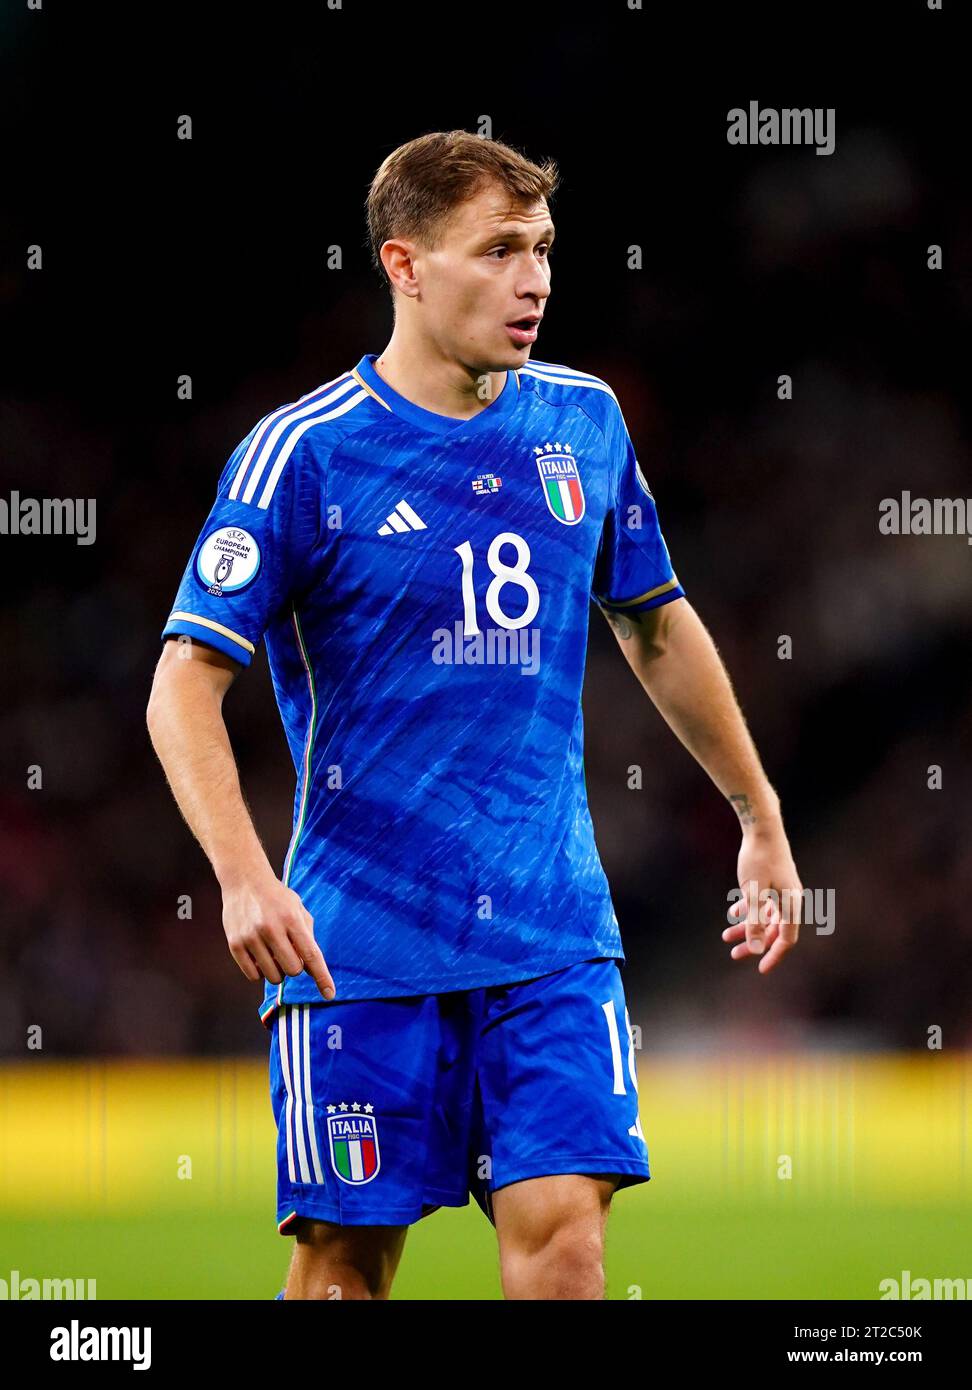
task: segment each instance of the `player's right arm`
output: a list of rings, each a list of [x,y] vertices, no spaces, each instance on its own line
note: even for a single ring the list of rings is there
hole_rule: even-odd
[[[297,893],[278,880],[263,849],[243,797],[237,768],[222,712],[223,698],[241,667],[232,658],[199,642],[167,640],[157,667],[147,711],[147,722],[152,742],[182,814],[209,859],[222,890],[224,928],[230,952],[247,978],[255,982],[262,977],[278,985],[284,975],[295,976],[307,969],[326,1000],[334,997],[335,986],[313,934],[313,921]]]
[[[306,969],[326,999],[335,995],[334,983],[313,935],[313,921],[297,894],[274,874],[246,806],[222,710],[223,699],[237,673],[247,667],[270,624],[298,603],[316,583],[327,554],[327,534],[323,526],[325,478],[321,456],[301,440],[317,411],[316,397],[305,405],[279,410],[258,423],[232,453],[220,477],[216,498],[198,537],[163,632],[165,638],[147,713],[150,735],[182,814],[209,858],[222,889],[224,929],[232,955],[248,979],[277,983]]]

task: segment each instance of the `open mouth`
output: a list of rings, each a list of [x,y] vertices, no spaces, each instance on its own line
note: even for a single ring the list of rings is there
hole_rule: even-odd
[[[524,316],[524,317],[506,324],[507,330],[514,342],[519,346],[524,346],[536,340],[538,331],[539,319],[534,316]]]

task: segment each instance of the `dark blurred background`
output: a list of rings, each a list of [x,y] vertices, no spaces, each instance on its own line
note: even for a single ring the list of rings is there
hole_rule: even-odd
[[[972,553],[965,536],[885,536],[877,528],[882,497],[971,497],[968,336],[972,302],[968,119],[955,14],[921,5],[733,7],[718,18],[600,6],[289,5],[250,11],[216,5],[58,6],[5,12],[0,67],[7,123],[0,301],[5,324],[0,495],[97,498],[97,540],[0,536],[4,573],[0,651],[0,1052],[22,1055],[27,1025],[41,1023],[47,1055],[261,1052],[258,1000],[225,947],[216,882],[169,795],[145,731],[144,712],[165,618],[227,455],[259,417],[385,347],[391,326],[389,298],[368,262],[363,205],[371,175],[392,147],[425,131],[492,123],[492,135],[561,165],[552,294],[537,357],[601,375],[615,388],[654,494],[677,573],[723,654],[783,811],[804,885],[835,892],[835,933],[804,929],[800,947],[772,977],[731,961],[720,937],[739,844],[736,817],[650,705],[594,608],[585,701],[589,799],[628,954],[627,992],[645,1047],[923,1047],[934,1024],[952,1045],[972,1046],[972,855],[969,850]],[[278,867],[288,841],[294,780],[262,651],[227,700],[228,722],[256,823]],[[748,105],[836,108],[836,152],[727,145],[726,111]],[[43,270],[26,270],[28,245],[43,246]],[[781,373],[793,376],[793,401],[776,398]],[[179,116],[192,116],[192,142],[176,140]],[[642,791],[626,785],[632,763],[645,769]],[[942,246],[943,269],[927,269],[929,245]],[[192,401],[177,399],[178,377],[192,376]],[[643,269],[628,270],[629,246],[642,247]],[[43,789],[27,790],[32,764],[43,768]],[[929,765],[942,766],[942,789],[928,789]],[[327,247],[337,244],[344,267],[327,269]],[[192,897],[192,920],[176,915],[181,894]],[[782,634],[792,637],[792,660],[777,658]]]

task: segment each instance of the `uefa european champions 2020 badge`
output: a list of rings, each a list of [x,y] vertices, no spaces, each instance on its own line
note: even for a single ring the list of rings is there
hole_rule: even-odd
[[[199,549],[196,561],[197,578],[211,596],[222,596],[237,593],[251,583],[259,570],[261,559],[258,543],[248,531],[235,527],[223,527],[206,537]]]

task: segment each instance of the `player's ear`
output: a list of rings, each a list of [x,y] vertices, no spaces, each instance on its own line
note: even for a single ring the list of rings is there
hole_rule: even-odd
[[[414,267],[414,256],[417,248],[416,243],[407,238],[393,238],[383,243],[379,253],[384,269],[393,288],[410,297],[416,297],[418,290]]]

